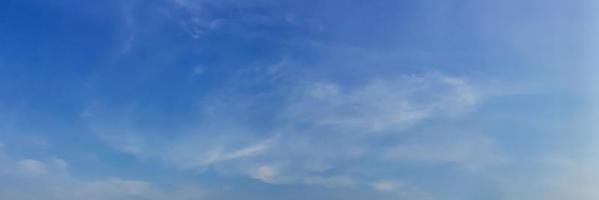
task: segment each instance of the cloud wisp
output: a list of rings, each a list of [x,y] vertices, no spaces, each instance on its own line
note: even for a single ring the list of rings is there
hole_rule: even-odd
[[[177,199],[186,200],[195,200],[203,198],[204,193],[199,187],[192,185],[177,186],[170,189],[165,189],[147,181],[133,180],[116,177],[88,178],[78,177],[72,174],[68,162],[59,158],[47,157],[49,158],[35,159],[30,158],[18,159],[7,156],[0,151],[0,177],[2,180],[0,183],[0,198],[5,199],[34,200],[34,199],[67,200],[83,199],[100,200],[118,199],[127,200],[147,199],[156,200]]]
[[[215,171],[224,175],[245,176],[269,184],[279,185],[296,184],[339,188],[366,187],[379,192],[400,191],[428,196],[414,186],[392,182],[373,182],[386,179],[385,174],[354,174],[354,170],[373,171],[369,167],[349,167],[353,164],[371,161],[400,166],[404,163],[428,161],[433,164],[455,163],[457,167],[469,169],[482,169],[500,163],[500,159],[489,138],[480,139],[464,137],[460,143],[435,144],[427,141],[423,143],[405,144],[394,138],[411,133],[412,129],[427,121],[440,119],[447,120],[458,119],[474,110],[483,97],[467,80],[437,72],[414,74],[385,80],[372,80],[360,85],[349,87],[327,81],[305,83],[301,81],[284,87],[293,90],[273,90],[272,94],[282,102],[281,109],[264,121],[273,121],[269,129],[253,128],[248,122],[236,120],[234,116],[253,114],[251,109],[234,110],[246,107],[235,104],[252,105],[248,107],[263,107],[265,103],[259,100],[247,102],[225,101],[231,105],[225,107],[202,105],[211,111],[198,110],[202,117],[197,125],[172,134],[177,136],[168,139],[167,134],[154,134],[142,125],[133,123],[117,125],[106,119],[117,119],[122,122],[135,121],[136,115],[108,115],[87,118],[96,135],[118,150],[145,160],[157,161],[180,170],[200,172]],[[252,99],[248,97],[210,95],[215,99]],[[212,117],[229,122],[222,125],[208,125],[204,122],[216,121]],[[382,146],[377,141],[386,138],[389,144]]]

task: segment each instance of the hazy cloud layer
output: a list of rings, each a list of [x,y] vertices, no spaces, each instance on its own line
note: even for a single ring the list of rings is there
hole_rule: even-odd
[[[589,41],[596,31],[595,3],[584,0],[567,1],[511,0],[496,2],[407,0],[356,1],[198,0],[120,1],[114,0],[80,3],[69,0],[47,2],[24,0],[0,3],[0,50],[0,199],[107,200],[288,199],[457,200],[480,199],[569,199],[592,200],[597,196],[596,145],[597,90],[593,86],[595,41]]]

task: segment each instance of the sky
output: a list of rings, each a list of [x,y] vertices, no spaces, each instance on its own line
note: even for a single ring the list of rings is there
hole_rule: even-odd
[[[443,0],[126,0],[83,1],[69,0],[0,0],[0,199],[21,200],[306,200],[527,200],[531,199],[558,200],[568,199],[593,200],[599,198],[599,140],[596,120],[599,116],[598,59],[595,54],[599,49],[597,3],[591,0]]]

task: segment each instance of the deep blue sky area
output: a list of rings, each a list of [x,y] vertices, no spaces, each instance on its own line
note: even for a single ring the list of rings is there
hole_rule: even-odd
[[[530,199],[559,200],[567,199],[592,200],[599,198],[596,188],[599,184],[596,127],[598,91],[595,87],[597,34],[596,2],[588,0],[561,1],[557,0],[376,0],[116,0],[94,1],[60,0],[1,0],[0,5],[0,199],[21,200],[142,200],[364,200],[526,200]]]

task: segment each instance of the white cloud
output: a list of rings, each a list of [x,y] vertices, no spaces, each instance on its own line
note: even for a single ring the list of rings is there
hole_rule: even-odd
[[[77,200],[81,199],[96,200],[137,200],[141,199],[154,200],[167,200],[171,199],[184,200],[197,200],[203,197],[203,191],[194,186],[181,186],[169,188],[161,188],[148,182],[137,180],[130,180],[114,177],[90,179],[88,178],[79,178],[72,175],[67,171],[68,163],[60,158],[49,158],[41,160],[27,159],[18,160],[4,159],[0,164],[0,199],[31,200],[43,199],[54,200]]]
[[[389,181],[378,181],[373,183],[372,182],[372,187],[377,190],[379,191],[383,191],[387,192],[389,191],[393,191],[395,190],[397,186],[396,183]]]
[[[200,172],[209,169],[226,175],[245,176],[270,184],[302,184],[329,187],[350,187],[359,186],[378,190],[391,187],[389,183],[382,182],[375,184],[370,181],[385,178],[373,173],[365,173],[362,178],[351,173],[344,173],[349,164],[371,158],[376,162],[454,162],[469,168],[488,166],[487,160],[470,157],[470,152],[459,149],[472,144],[451,146],[447,153],[429,146],[427,142],[403,145],[390,142],[381,146],[369,139],[397,136],[386,134],[358,134],[363,133],[395,133],[408,131],[412,127],[430,119],[449,119],[456,118],[475,108],[482,96],[467,80],[435,72],[417,75],[407,75],[394,78],[367,81],[361,85],[345,85],[332,81],[320,81],[307,83],[288,80],[291,85],[286,85],[284,89],[293,88],[291,92],[271,93],[281,99],[281,109],[271,114],[274,124],[266,130],[253,128],[244,121],[235,117],[252,115],[254,111],[248,108],[264,107],[271,102],[258,100],[236,91],[212,94],[210,101],[203,101],[202,109],[197,112],[202,116],[197,125],[181,125],[189,128],[168,134],[148,128],[143,124],[133,123],[138,116],[133,112],[123,114],[106,112],[89,119],[95,134],[118,150],[146,159],[163,162],[176,169]],[[279,76],[281,66],[289,63],[282,63],[264,72],[271,76],[277,76],[277,81],[287,77]],[[490,147],[484,144],[471,150],[484,152],[476,156],[493,155]],[[380,148],[389,150],[381,156]],[[373,170],[367,168],[351,170]],[[391,149],[388,145],[397,145]]]
[[[528,167],[533,166],[531,171],[523,171],[513,170],[508,173],[503,173],[491,174],[497,181],[501,191],[506,194],[505,198],[518,200],[531,199],[558,200],[567,199],[592,200],[597,199],[599,192],[597,189],[599,186],[599,173],[597,170],[599,163],[594,155],[588,157],[580,155],[574,156],[564,152],[552,153],[536,157],[526,161],[521,161],[518,165],[523,165]]]
[[[275,135],[262,140],[251,135],[244,128],[235,128],[229,127],[216,130],[213,128],[199,127],[195,130],[182,134],[178,137],[168,138],[155,137],[149,137],[150,133],[145,132],[143,128],[135,129],[133,124],[116,125],[113,123],[102,121],[94,121],[92,127],[95,131],[97,136],[106,142],[111,146],[118,150],[138,157],[142,159],[162,161],[176,168],[184,170],[201,171],[223,163],[232,162],[257,157],[267,152],[276,141],[279,135]],[[219,136],[207,136],[203,134],[207,132],[212,133]]]
[[[317,176],[309,176],[304,178],[303,179],[302,183],[309,185],[317,185],[331,188],[344,187],[348,187],[357,185],[359,182],[355,180],[349,176],[331,176],[327,177]]]
[[[393,196],[398,199],[407,199],[428,200],[432,200],[437,199],[431,194],[422,190],[421,188],[413,187],[415,186],[396,181],[382,180],[373,182],[369,184],[375,190],[382,193],[389,194]]]
[[[188,33],[193,39],[198,39],[203,35],[211,31],[213,31],[221,27],[224,22],[224,20],[220,19],[216,19],[204,18],[195,16],[185,20],[181,21],[180,24],[184,31]]]
[[[121,48],[119,53],[118,51],[118,56],[124,55],[128,53],[133,49],[136,38],[136,34],[133,32],[134,33],[130,33],[123,42],[120,48]]]
[[[88,182],[81,184],[77,191],[59,191],[62,190],[69,190],[66,188],[61,188],[58,192],[63,193],[64,197],[71,199],[123,199],[139,197],[144,197],[148,198],[152,191],[151,185],[146,182],[141,181],[125,180],[118,178],[110,178],[98,181]]]
[[[263,165],[259,167],[250,172],[250,174],[249,174],[251,177],[267,183],[274,183],[279,173],[278,169],[276,167],[268,165]]]
[[[89,181],[73,180],[68,183],[62,183],[63,185],[53,186],[48,195],[49,199],[64,200],[75,200],[79,199],[100,200],[111,200],[115,199],[130,200],[146,199],[151,200],[165,200],[169,199],[186,200],[195,200],[202,199],[203,195],[202,191],[198,188],[190,187],[179,187],[172,189],[165,189],[159,188],[145,181],[131,180],[127,180],[119,178],[107,178],[105,179]]]
[[[231,162],[239,162],[258,157],[268,152],[277,139],[277,135],[258,141],[255,139],[241,139],[241,137],[234,139],[223,139],[205,140],[203,136],[199,135],[184,136],[181,140],[174,141],[166,147],[154,147],[162,150],[153,155],[164,161],[170,162],[180,169],[193,170],[201,170],[209,168],[217,168],[219,164],[225,165]],[[227,136],[226,138],[231,138]]]
[[[218,151],[213,151],[204,159],[198,164],[204,166],[226,161],[256,156],[261,154],[268,150],[272,144],[275,138],[271,138],[266,140],[259,143],[255,144],[228,152]]]
[[[204,67],[205,66],[199,65],[195,65],[197,66],[193,67],[192,72],[192,77],[196,77],[200,76],[206,71]]]
[[[29,175],[37,175],[46,174],[48,171],[46,164],[40,161],[35,160],[31,159],[24,159],[26,160],[21,160],[16,163],[16,167],[19,172],[28,174]]]
[[[356,132],[398,131],[412,126],[426,119],[444,117],[450,117],[458,115],[472,109],[479,100],[480,96],[467,82],[462,79],[445,75],[440,73],[432,73],[419,76],[403,76],[393,80],[374,80],[363,86],[351,87],[344,87],[338,84],[327,82],[310,83],[300,91],[298,97],[293,100],[285,111],[284,118],[297,123],[304,123],[350,130]]]
[[[271,140],[269,140],[253,145],[240,149],[234,151],[230,153],[224,154],[214,161],[223,161],[235,159],[239,158],[248,157],[254,156],[264,152],[264,151],[268,150],[269,146],[270,146]]]
[[[443,138],[438,138],[435,140],[414,141],[400,144],[388,149],[383,156],[386,159],[393,162],[410,162],[436,164],[446,164],[444,163],[456,164],[467,169],[474,170],[482,169],[488,167],[498,166],[507,162],[507,158],[503,156],[497,149],[492,139],[479,135],[473,135],[461,136],[458,134],[453,134],[451,140]]]

